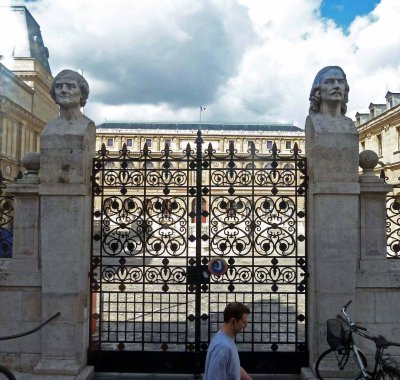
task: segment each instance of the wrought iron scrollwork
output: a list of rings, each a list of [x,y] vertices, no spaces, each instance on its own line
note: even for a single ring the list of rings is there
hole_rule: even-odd
[[[306,161],[296,144],[290,153],[282,154],[275,143],[270,150],[257,149],[252,142],[247,152],[239,153],[232,141],[225,152],[217,152],[210,142],[205,150],[201,131],[198,131],[193,150],[189,143],[182,152],[173,152],[167,144],[160,152],[154,152],[145,144],[140,152],[130,152],[125,146],[117,154],[110,153],[104,145],[93,162],[93,226],[91,280],[92,294],[98,301],[97,309],[92,311],[92,318],[98,330],[91,336],[92,346],[99,350],[165,351],[183,353],[198,353],[207,349],[209,337],[217,331],[225,304],[235,299],[251,305],[253,322],[244,335],[243,341],[237,342],[240,349],[253,352],[264,352],[266,347],[275,352],[294,352],[305,345],[305,295],[307,286],[305,251],[305,197],[307,186]],[[209,263],[219,258],[224,261],[225,268],[221,273],[209,270]]]
[[[7,194],[7,188],[2,175],[0,171],[0,258],[8,258],[12,257],[13,239],[13,229],[14,207],[14,197]]]
[[[387,254],[388,258],[394,258],[400,259],[400,196],[396,195],[390,195],[386,197],[386,228],[387,250]],[[393,190],[397,191],[398,187]]]

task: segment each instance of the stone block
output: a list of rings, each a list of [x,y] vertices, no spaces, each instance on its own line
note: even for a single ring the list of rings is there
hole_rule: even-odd
[[[39,237],[37,228],[15,228],[14,231],[13,257],[14,259],[23,258],[38,258],[38,243]]]
[[[58,323],[46,326],[46,336],[43,342],[44,351],[47,355],[51,354],[51,357],[56,358],[70,358],[76,356],[76,348],[81,345],[77,343],[82,339],[76,335],[77,331],[75,326],[71,324],[62,324]],[[80,332],[83,333],[83,330]]]
[[[86,136],[82,135],[66,134],[43,134],[41,142],[41,171],[40,178],[42,184],[52,184],[89,183],[91,171],[91,158],[93,155],[93,151],[88,151],[87,140]]]
[[[359,228],[358,211],[359,210],[358,203],[358,197],[354,195],[319,195],[314,197],[314,228],[328,227],[345,228]]]
[[[64,294],[59,292],[55,292],[53,293],[46,293],[46,297],[43,301],[43,308],[46,310],[52,312],[47,316],[42,317],[44,318],[48,318],[55,313],[59,312],[62,314],[54,321],[58,324],[65,324],[82,323],[85,319],[84,311],[88,304],[87,293]]]
[[[22,293],[22,321],[30,321],[41,322],[42,306],[42,295],[39,289],[38,291],[27,291]]]
[[[0,320],[1,322],[0,327],[1,335],[9,335],[3,328],[5,322],[11,322],[16,324],[22,321],[22,292],[20,291],[7,290],[1,289],[0,294],[0,305],[4,305],[0,309]]]
[[[330,228],[321,226],[320,228],[314,230],[314,233],[318,234],[318,239],[314,239],[314,251],[313,255],[315,256],[316,262],[322,264],[327,261],[331,262],[336,261],[344,262],[345,261],[352,261],[354,263],[359,251],[359,243],[357,231],[353,228],[348,228],[334,227]],[[319,271],[319,264],[317,269]]]
[[[33,228],[37,229],[38,223],[38,196],[22,196],[20,197],[15,197],[14,208],[14,214],[15,222],[17,222],[19,228]]]
[[[375,301],[376,291],[368,291],[358,290],[357,295],[357,300],[356,317],[357,321],[361,323],[362,325],[368,323],[375,323]]]
[[[0,341],[0,352],[5,352],[18,354],[21,353],[39,353],[41,350],[41,333],[34,333],[29,335],[13,339],[2,341]],[[33,329],[37,327],[40,323],[23,322],[8,322],[2,324],[2,329],[1,336],[6,336],[19,334]]]
[[[375,317],[377,323],[399,323],[400,307],[400,294],[399,290],[395,291],[390,291],[383,289],[379,293],[376,297],[376,302]]]
[[[5,366],[9,368],[14,368],[20,365],[20,355],[15,353],[11,353],[3,352],[0,351],[0,363]]]
[[[340,311],[344,304],[350,300],[354,301],[348,309],[349,315],[354,316],[354,310],[356,310],[355,299],[355,293],[347,293],[343,292],[333,293],[324,293],[320,292],[318,296],[319,301],[318,320],[325,324],[327,319],[337,318],[335,317]]]
[[[356,264],[354,260],[352,261],[338,261],[324,261],[319,265],[318,272],[318,277],[319,281],[317,285],[318,288],[321,293],[345,293],[349,289],[355,289],[356,283]]]
[[[32,371],[39,361],[41,357],[40,353],[33,354],[35,353],[22,353],[20,357],[20,362],[19,369],[25,371]]]

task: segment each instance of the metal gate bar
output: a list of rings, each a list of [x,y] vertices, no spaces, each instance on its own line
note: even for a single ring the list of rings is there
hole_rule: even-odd
[[[173,153],[167,145],[161,153],[151,153],[146,144],[140,153],[131,153],[124,147],[117,156],[109,153],[104,146],[93,162],[93,217],[91,274],[92,312],[89,360],[98,370],[141,372],[201,373],[208,343],[222,321],[222,311],[227,303],[238,299],[252,308],[251,322],[244,332],[236,338],[242,361],[252,373],[297,373],[307,362],[306,325],[305,193],[306,189],[306,163],[296,145],[290,155],[281,155],[275,144],[269,154],[260,154],[252,144],[247,154],[238,154],[232,143],[226,153],[216,153],[210,143],[204,151],[202,134],[198,131],[194,152],[189,144],[183,152]],[[228,271],[220,277],[207,267],[214,257],[226,263]],[[147,368],[146,360],[152,362],[152,369]]]

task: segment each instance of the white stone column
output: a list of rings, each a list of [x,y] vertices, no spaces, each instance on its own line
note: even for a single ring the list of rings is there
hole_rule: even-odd
[[[87,366],[87,356],[89,329],[89,280],[90,256],[91,194],[90,177],[95,144],[95,125],[84,116],[76,125],[49,125],[41,137],[40,213],[42,272],[43,317],[61,311],[61,315],[54,323],[42,330],[42,358],[35,370],[35,374],[58,376],[70,376],[74,379],[88,379],[93,377],[93,369]]]
[[[326,340],[326,319],[335,318],[342,305],[352,298],[355,303],[357,259],[359,255],[359,195],[360,189],[358,181],[358,135],[352,122],[347,118],[332,120],[308,116],[306,124],[306,150],[308,166],[309,183],[308,194],[308,213],[307,217],[308,227],[308,266],[309,270],[308,323],[308,342],[310,353],[310,366],[313,367],[315,360],[322,351],[328,347]]]

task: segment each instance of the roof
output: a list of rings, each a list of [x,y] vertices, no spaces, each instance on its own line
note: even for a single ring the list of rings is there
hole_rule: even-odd
[[[291,124],[269,123],[217,123],[183,122],[123,122],[111,121],[109,122],[105,122],[97,126],[97,129],[132,129],[153,130],[157,129],[174,130],[199,130],[218,131],[222,130],[231,131],[251,131],[274,132],[304,132],[304,130]]]
[[[12,20],[8,36],[9,40],[7,46],[3,46],[0,54],[6,58],[10,56],[13,58],[35,58],[51,75],[51,72],[48,60],[49,57],[48,50],[44,45],[39,25],[25,6],[14,6],[8,7],[2,6],[0,8],[0,12],[3,17],[8,17]]]

